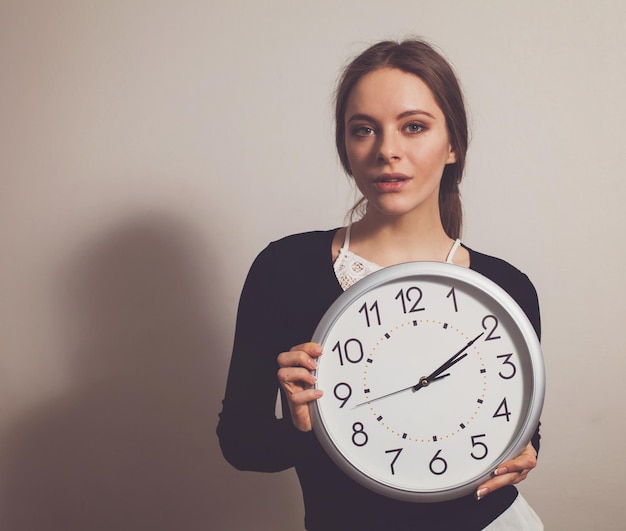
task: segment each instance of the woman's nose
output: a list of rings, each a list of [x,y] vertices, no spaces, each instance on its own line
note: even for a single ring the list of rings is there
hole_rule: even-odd
[[[401,150],[400,139],[392,131],[381,136],[379,143],[377,157],[381,162],[388,163],[400,160],[401,156]]]

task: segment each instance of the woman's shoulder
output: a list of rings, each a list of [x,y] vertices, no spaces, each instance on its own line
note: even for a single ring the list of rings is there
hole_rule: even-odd
[[[314,255],[319,254],[321,250],[325,251],[329,250],[335,234],[338,228],[327,230],[317,230],[291,234],[270,242],[261,254],[279,255],[297,253],[293,258],[297,258],[303,255]]]
[[[317,323],[325,311],[341,292],[341,288],[336,279],[332,265],[331,250],[335,230],[313,231],[289,235],[271,242],[258,254],[251,267],[246,280],[245,293],[251,293],[253,297],[274,301],[274,306],[286,307],[285,318],[291,322]],[[303,337],[309,337],[313,330],[309,330]],[[307,304],[295,303],[306,299]]]
[[[258,253],[252,265],[252,270],[260,272],[264,271],[273,276],[279,277],[289,271],[296,270],[306,271],[319,266],[331,260],[331,248],[334,235],[337,229],[317,230],[288,235],[272,241]]]
[[[504,278],[517,278],[524,277],[528,278],[524,273],[515,266],[503,259],[479,252],[464,245],[470,256],[470,268],[488,277]]]
[[[470,255],[470,268],[489,278],[498,284],[506,290],[516,292],[529,290],[535,293],[535,288],[527,275],[515,266],[503,259],[476,251],[470,248],[466,247]]]

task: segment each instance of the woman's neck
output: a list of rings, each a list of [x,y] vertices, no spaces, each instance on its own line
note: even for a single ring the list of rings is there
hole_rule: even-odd
[[[447,255],[452,244],[452,240],[446,235],[440,220],[427,219],[417,220],[406,217],[384,217],[367,213],[362,219],[353,224],[351,232],[350,247],[352,251],[366,259],[383,266],[387,266],[412,261],[445,261]]]

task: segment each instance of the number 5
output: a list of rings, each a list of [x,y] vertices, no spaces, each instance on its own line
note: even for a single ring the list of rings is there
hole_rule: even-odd
[[[472,457],[477,460],[482,460],[487,456],[488,452],[488,447],[483,442],[477,441],[478,438],[485,437],[485,434],[475,435],[471,436],[472,447],[475,449],[471,453]],[[475,452],[477,447],[481,449],[475,455]]]

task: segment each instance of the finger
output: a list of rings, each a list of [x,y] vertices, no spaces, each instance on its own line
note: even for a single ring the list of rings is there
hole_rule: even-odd
[[[322,353],[323,349],[321,345],[317,343],[311,342],[306,342],[295,346],[290,349],[290,351],[303,351],[313,357],[319,357]]]
[[[289,351],[280,353],[277,358],[278,365],[281,367],[292,367],[297,366],[304,367],[310,370],[314,370],[317,366],[316,358],[321,355],[321,346],[313,343],[309,343],[293,347]]]
[[[288,351],[280,354],[277,358],[277,362],[280,368],[297,367],[302,367],[308,370],[314,370],[317,366],[316,359],[310,356],[303,351]]]
[[[531,470],[537,466],[537,453],[533,446],[529,444],[519,456],[500,465],[495,472],[496,475],[502,475],[511,472],[519,472],[525,470]]]
[[[320,389],[307,389],[292,394],[288,397],[289,402],[295,406],[302,406],[321,397],[323,393]]]
[[[306,389],[291,393],[287,391],[287,402],[290,412],[292,421],[295,427],[301,431],[307,432],[311,430],[312,426],[308,404],[313,401],[319,398],[324,394],[320,389]]]
[[[301,431],[307,432],[312,430],[312,424],[308,404],[296,405],[289,401],[289,408],[291,416],[292,421],[295,427]]]
[[[479,500],[483,498],[488,494],[508,485],[518,484],[526,478],[530,470],[523,470],[521,471],[511,472],[496,476],[479,486],[476,492],[476,498]]]
[[[500,465],[494,472],[494,477],[478,487],[476,494],[476,498],[480,500],[489,493],[506,485],[517,484],[524,480],[532,469],[534,469],[537,463],[537,453],[530,442],[519,456]]]
[[[310,371],[305,368],[291,366],[278,369],[278,376],[279,382],[286,390],[290,390],[294,386],[302,388],[306,385],[314,385],[316,381],[315,376]]]

